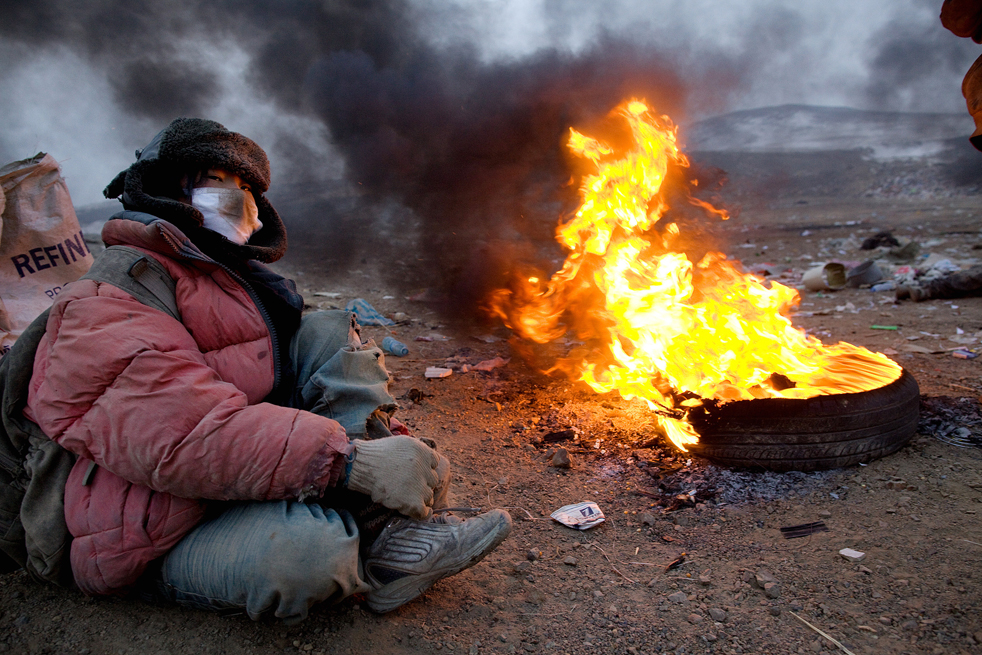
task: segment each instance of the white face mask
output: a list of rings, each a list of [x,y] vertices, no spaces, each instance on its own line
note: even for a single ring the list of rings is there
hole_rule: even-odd
[[[264,226],[258,219],[258,209],[252,194],[243,190],[212,187],[199,187],[192,190],[191,205],[202,213],[204,218],[203,227],[221,234],[231,241],[240,245],[245,244],[253,234]]]

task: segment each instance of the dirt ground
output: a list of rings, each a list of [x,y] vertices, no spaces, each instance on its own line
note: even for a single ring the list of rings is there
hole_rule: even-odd
[[[982,572],[982,450],[945,443],[925,429],[898,453],[865,466],[812,474],[728,471],[674,450],[652,432],[650,419],[637,404],[595,394],[565,380],[547,378],[512,356],[504,329],[481,332],[444,322],[425,305],[374,285],[369,274],[327,270],[315,260],[286,259],[278,270],[295,278],[313,307],[340,306],[361,296],[385,314],[405,313],[407,322],[392,328],[365,328],[378,341],[390,334],[410,345],[409,357],[387,357],[403,419],[416,434],[432,437],[454,464],[454,506],[508,509],[515,521],[511,538],[479,565],[439,584],[418,600],[385,616],[371,614],[357,596],[332,607],[315,607],[307,621],[295,627],[118,599],[96,599],[38,584],[21,572],[0,577],[0,651],[19,653],[150,654],[231,653],[590,653],[868,653],[949,654],[982,652]],[[743,212],[722,228],[731,245],[727,253],[750,267],[766,264],[774,278],[795,286],[811,263],[828,260],[859,262],[869,256],[858,244],[882,229],[923,244],[922,252],[966,265],[982,254],[978,198],[917,200],[798,198]],[[796,323],[829,343],[844,340],[887,353],[914,374],[924,395],[945,402],[966,417],[977,411],[982,388],[981,359],[956,359],[953,348],[978,347],[982,331],[982,299],[894,303],[892,291],[846,290],[818,293],[804,291]],[[597,502],[608,520],[587,532],[566,528],[548,517],[556,508],[579,501]],[[572,469],[550,467],[543,435],[573,429]],[[829,531],[785,540],[779,528],[823,520]],[[700,500],[671,510],[662,506],[692,485],[701,489]],[[486,372],[461,369],[498,356],[511,359],[508,365]],[[422,376],[427,365],[456,368],[449,378],[428,380]],[[838,551],[848,547],[867,554],[861,562],[846,561]]]

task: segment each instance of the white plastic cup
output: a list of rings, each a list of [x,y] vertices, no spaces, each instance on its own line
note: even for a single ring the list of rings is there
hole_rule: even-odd
[[[805,273],[802,281],[806,288],[812,291],[832,290],[843,289],[846,285],[846,270],[843,264],[833,262],[814,267]]]

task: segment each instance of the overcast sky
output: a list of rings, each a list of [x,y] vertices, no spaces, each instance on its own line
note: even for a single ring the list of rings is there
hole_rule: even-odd
[[[249,135],[270,151],[275,174],[295,174],[289,164],[303,144],[303,162],[323,178],[340,177],[345,163],[329,142],[350,126],[335,122],[347,98],[329,97],[341,76],[357,87],[359,70],[370,71],[383,84],[396,84],[387,70],[400,68],[399,58],[410,52],[417,84],[426,65],[444,66],[443,77],[423,80],[439,86],[464,69],[473,84],[487,84],[476,69],[502,67],[512,81],[521,78],[525,62],[542,67],[544,49],[569,57],[602,59],[609,44],[646,49],[647,63],[654,58],[686,88],[684,99],[676,103],[682,122],[739,109],[785,104],[808,104],[894,111],[964,112],[960,80],[982,47],[946,32],[937,20],[942,0],[731,0],[423,0],[379,2],[374,12],[350,11],[321,25],[308,17],[321,4],[308,0],[273,3],[281,14],[296,6],[295,27],[264,27],[283,17],[240,16],[263,2],[151,3],[154,10],[140,11],[140,2],[43,0],[14,0],[0,29],[0,149],[2,164],[45,150],[60,160],[76,205],[99,201],[103,187],[170,118],[191,113],[211,118]],[[481,98],[458,89],[438,95],[455,110],[472,111],[460,98]],[[341,75],[337,58],[325,58],[325,52],[359,52],[364,48],[367,64],[353,56]],[[391,89],[371,99],[375,110],[381,98],[393,97]],[[425,93],[415,109],[425,115]],[[564,89],[552,79],[553,96]],[[624,66],[610,68],[608,75],[619,75]]]

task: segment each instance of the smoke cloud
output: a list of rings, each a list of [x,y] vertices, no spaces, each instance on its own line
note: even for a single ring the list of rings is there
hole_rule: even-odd
[[[478,2],[459,0],[297,0],[271,3],[258,0],[128,1],[8,0],[0,30],[0,50],[11,63],[0,78],[9,89],[70,77],[75,100],[49,88],[51,103],[39,111],[17,94],[3,94],[0,111],[11,122],[0,136],[0,157],[21,159],[32,142],[56,154],[65,142],[79,149],[64,166],[87,184],[76,200],[88,201],[162,125],[180,114],[212,117],[258,140],[272,155],[275,179],[271,194],[297,242],[309,249],[323,242],[326,258],[396,257],[384,244],[398,245],[397,233],[410,233],[430,276],[410,280],[419,285],[441,282],[469,299],[478,296],[516,249],[531,257],[555,257],[535,244],[548,241],[557,219],[575,206],[575,191],[563,145],[568,128],[609,130],[608,111],[627,97],[641,97],[680,123],[738,108],[793,102],[918,111],[960,111],[959,82],[978,48],[945,32],[936,18],[941,2],[881,0],[865,3],[840,0],[791,8],[767,1],[707,2],[557,0]],[[63,72],[65,62],[82,71],[75,76]],[[398,266],[392,272],[403,283],[409,278]]]

